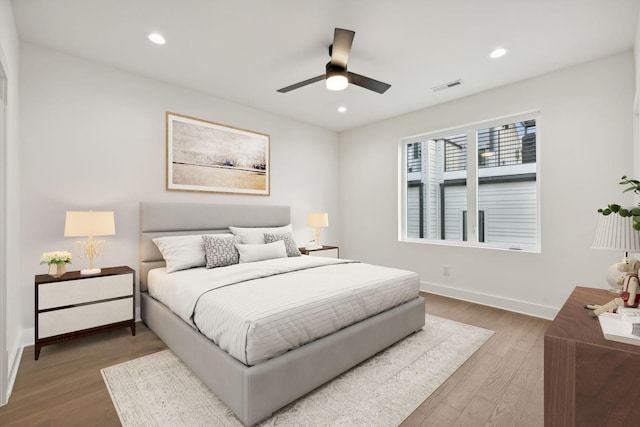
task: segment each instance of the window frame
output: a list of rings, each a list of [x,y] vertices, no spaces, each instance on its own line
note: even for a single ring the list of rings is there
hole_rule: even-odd
[[[398,143],[399,180],[398,197],[398,241],[401,242],[457,246],[540,253],[542,248],[541,233],[541,152],[542,119],[539,109],[524,112],[426,132],[401,138]],[[478,242],[478,227],[477,227],[479,188],[481,178],[478,151],[478,131],[515,122],[523,122],[529,120],[535,120],[536,126],[536,161],[530,164],[534,169],[536,188],[535,200],[536,204],[536,244],[523,244],[491,242]],[[450,135],[467,134],[466,173],[466,228],[467,240],[449,240],[420,237],[408,237],[408,208],[407,204],[408,190],[407,152],[406,146],[411,143],[435,139],[443,139]]]

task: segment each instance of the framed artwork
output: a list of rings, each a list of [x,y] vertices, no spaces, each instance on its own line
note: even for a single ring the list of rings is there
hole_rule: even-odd
[[[167,190],[196,191],[255,195],[270,195],[270,135],[241,129],[178,114],[166,112],[166,155],[167,163],[166,182]]]

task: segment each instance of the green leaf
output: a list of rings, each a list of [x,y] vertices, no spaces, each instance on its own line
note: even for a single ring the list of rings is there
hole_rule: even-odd
[[[612,212],[616,213],[620,210],[621,206],[617,204],[611,204],[610,203],[609,208]]]

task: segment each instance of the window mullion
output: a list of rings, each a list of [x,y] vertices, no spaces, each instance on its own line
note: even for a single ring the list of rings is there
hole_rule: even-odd
[[[478,178],[477,141],[477,132],[472,127],[467,130],[467,161],[466,166],[467,172],[466,177],[467,189],[467,242],[474,244],[478,243],[478,233],[477,226],[478,222],[477,205]]]

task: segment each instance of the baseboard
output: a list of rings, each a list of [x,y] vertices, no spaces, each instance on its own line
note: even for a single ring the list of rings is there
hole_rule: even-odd
[[[8,373],[6,394],[7,404],[12,393],[13,387],[16,379],[20,364],[24,348],[24,346],[21,339],[19,342],[14,345],[13,348],[12,354],[8,354]]]
[[[553,320],[558,312],[560,308],[545,306],[499,296],[482,293],[421,281],[420,287],[421,291],[471,302],[532,316],[546,319]]]

